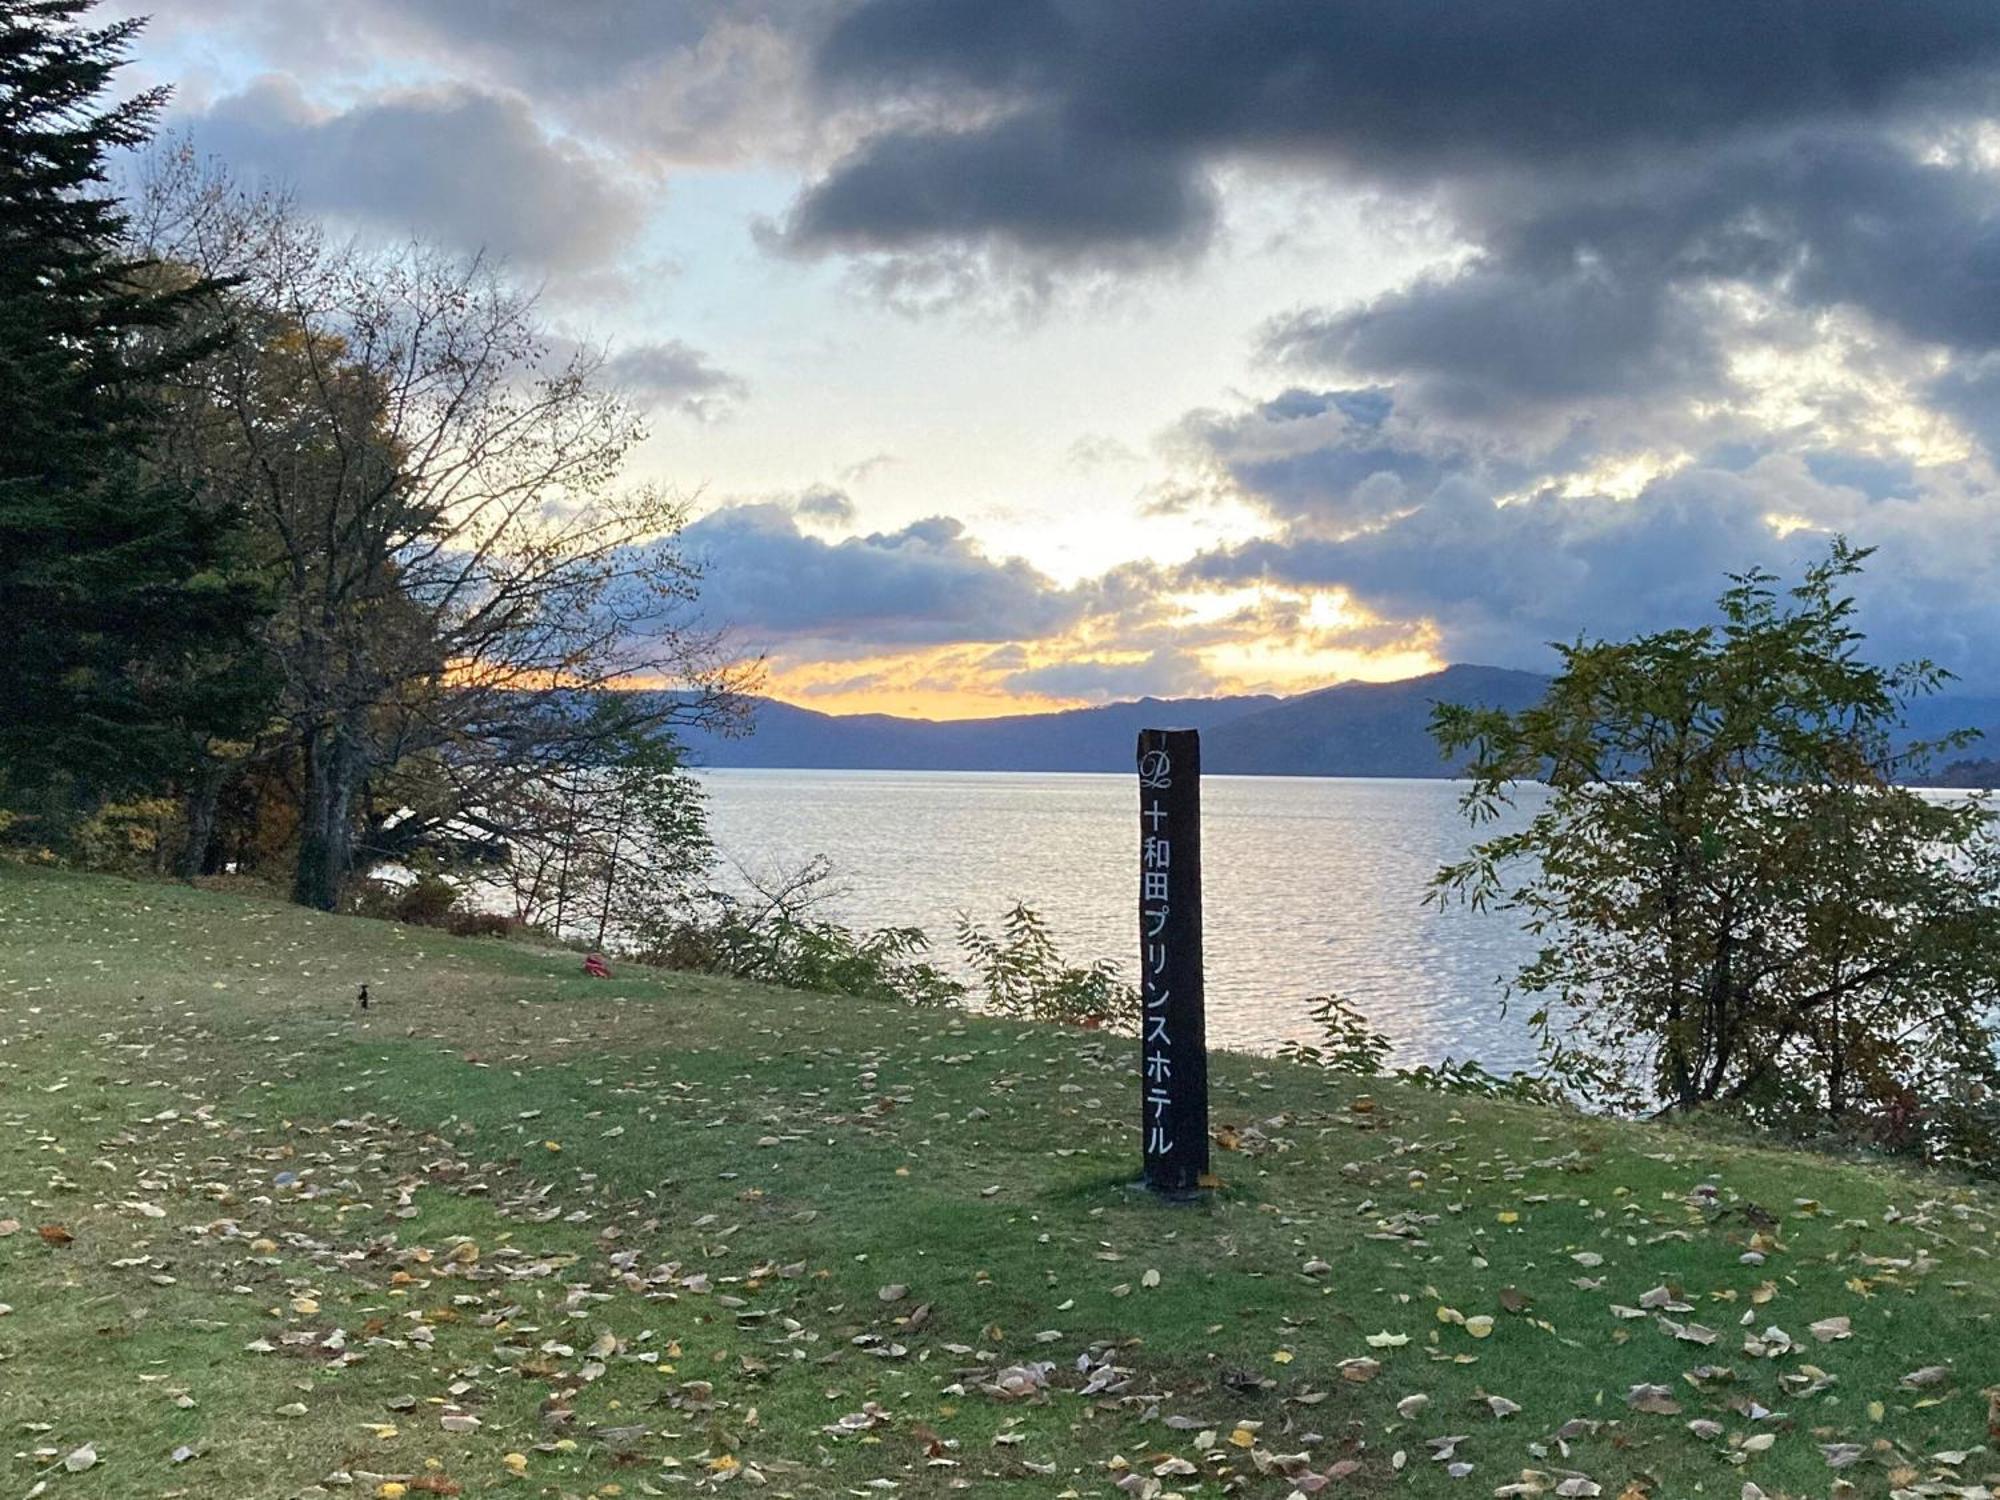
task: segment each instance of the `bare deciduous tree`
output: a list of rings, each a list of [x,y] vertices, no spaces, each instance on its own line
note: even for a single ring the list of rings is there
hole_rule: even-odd
[[[751,673],[730,664],[722,638],[696,615],[699,569],[675,546],[686,506],[661,488],[618,484],[623,459],[644,433],[635,416],[600,384],[601,355],[550,338],[535,303],[483,258],[459,259],[418,244],[383,250],[335,240],[278,194],[246,192],[182,148],[155,163],[135,220],[152,254],[234,282],[234,337],[195,373],[182,460],[255,517],[267,537],[279,598],[270,647],[284,674],[284,738],[296,748],[302,782],[295,900],[330,909],[357,859],[391,858],[468,829],[502,843],[510,834],[499,809],[536,805],[510,793],[522,779],[590,763],[612,736],[730,723]]]

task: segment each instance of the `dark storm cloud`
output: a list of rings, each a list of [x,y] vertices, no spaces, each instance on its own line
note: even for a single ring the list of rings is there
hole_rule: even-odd
[[[714,365],[704,352],[674,338],[621,348],[605,361],[603,372],[606,381],[640,405],[678,411],[704,421],[726,414],[749,395],[745,381]]]
[[[1243,161],[1318,172],[1331,189],[1371,188],[1440,210],[1468,251],[1455,263],[1365,304],[1299,309],[1267,330],[1265,353],[1299,371],[1392,384],[1406,410],[1548,443],[1612,404],[1624,408],[1623,437],[1647,421],[1647,407],[1726,389],[1747,314],[1728,295],[1743,287],[1802,317],[1856,308],[1891,333],[1969,351],[2000,347],[2000,179],[1967,143],[2000,99],[2000,8],[1980,0],[1748,0],[1728,5],[1668,0],[1274,0],[1248,7],[1208,0],[1023,0],[861,0],[820,42],[814,72],[829,101],[881,110],[881,128],[799,194],[780,240],[791,252],[861,254],[877,277],[927,274],[1006,275],[1191,252],[1213,242],[1221,213],[1210,173]]]
[[[1206,237],[1214,216],[1213,194],[1203,180],[1145,149],[1073,132],[1064,121],[1029,116],[977,131],[908,131],[875,137],[798,200],[780,234],[781,245],[814,250],[869,251],[921,247],[940,237],[974,245],[994,240],[1032,245],[1054,255],[1198,243]]]
[[[991,233],[1032,249],[1184,244],[1207,231],[1204,165],[1242,155],[1320,162],[1390,183],[1430,184],[1506,169],[1595,170],[1813,122],[1878,118],[1990,97],[1988,69],[2000,56],[2000,10],[1982,0],[1743,0],[1727,5],[1668,0],[1410,0],[1270,0],[1252,7],[1211,0],[1029,0],[1001,7],[983,0],[863,0],[828,33],[815,60],[821,84],[841,99],[927,101],[947,125],[978,103],[978,121],[928,134],[888,129],[806,192],[790,230],[796,247],[905,246],[924,234],[952,242]],[[1110,217],[1065,191],[1009,211],[968,212],[1015,188],[1094,177],[1097,161],[1118,161],[1139,186]],[[882,200],[885,180],[902,189],[898,202]]]
[[[1606,391],[1628,396],[1707,383],[1718,371],[1702,316],[1656,279],[1628,279],[1602,266],[1583,266],[1544,276],[1506,266],[1482,264],[1457,273],[1427,278],[1357,309],[1300,314],[1277,323],[1265,340],[1268,351],[1287,362],[1403,381],[1420,385],[1427,406],[1443,415],[1476,420],[1504,415],[1522,406],[1571,403]]]
[[[993,560],[965,536],[962,522],[941,516],[892,530],[831,542],[803,533],[787,505],[742,505],[716,511],[689,525],[681,536],[687,552],[708,566],[702,593],[704,608],[745,636],[888,648],[961,642],[993,642],[1042,638],[1071,625],[1083,613],[1083,602],[1018,559]]]
[[[367,222],[392,234],[420,233],[468,250],[488,250],[504,258],[556,268],[597,263],[627,243],[639,225],[638,205],[595,158],[546,136],[523,99],[455,86],[372,95],[344,110],[328,112],[312,107],[289,79],[267,79],[220,101],[190,124],[196,140],[248,178],[269,177],[289,184],[307,209]]]
[[[1265,352],[1291,365],[1394,381],[1441,416],[1503,420],[1529,410],[1713,391],[1723,385],[1734,325],[1716,301],[1717,290],[1751,286],[1800,314],[1856,308],[1887,332],[1964,352],[2000,348],[2000,178],[1979,163],[1904,140],[1843,129],[1806,131],[1732,145],[1694,160],[1637,165],[1606,180],[1508,175],[1462,188],[1456,199],[1464,230],[1480,242],[1480,253],[1458,270],[1430,275],[1361,307],[1300,311],[1266,330]]]

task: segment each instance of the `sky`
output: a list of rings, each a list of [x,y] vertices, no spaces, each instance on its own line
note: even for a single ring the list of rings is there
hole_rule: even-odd
[[[2000,423],[2000,6],[1981,0],[877,0],[152,0],[134,78],[174,84],[170,129],[340,226],[501,256],[563,337],[594,341],[651,429],[630,470],[692,498],[685,549],[708,566],[703,608],[766,664],[771,693],[816,709],[968,717],[1139,697],[1304,690],[1469,662],[1547,669],[1553,642],[1700,622],[1727,575],[1757,565],[1793,575],[1839,534],[1874,549],[1859,618],[1879,659],[1932,658],[1981,691],[2000,691],[2000,534],[1994,504]]]

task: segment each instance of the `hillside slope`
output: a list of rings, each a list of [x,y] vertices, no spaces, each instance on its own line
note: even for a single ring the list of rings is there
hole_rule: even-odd
[[[1401,1495],[1784,1495],[1979,1494],[2000,1481],[1983,1390],[2000,1384],[2000,1200],[1985,1192],[1665,1129],[1338,1079],[1268,1059],[1215,1053],[1211,1077],[1220,1189],[1200,1207],[1162,1205],[1132,1190],[1140,1089],[1134,1040],[624,968],[609,982],[584,979],[575,956],[187,890],[0,868],[0,1110],[16,1148],[0,1154],[0,1425],[18,1435],[7,1470],[15,1494],[415,1500],[431,1495],[731,1494],[947,1497]]]

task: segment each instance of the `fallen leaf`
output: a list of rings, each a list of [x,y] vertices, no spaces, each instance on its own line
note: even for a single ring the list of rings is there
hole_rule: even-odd
[[[1626,1397],[1627,1405],[1634,1410],[1649,1413],[1667,1415],[1679,1414],[1683,1409],[1667,1386],[1654,1384],[1641,1384],[1630,1387]]]

